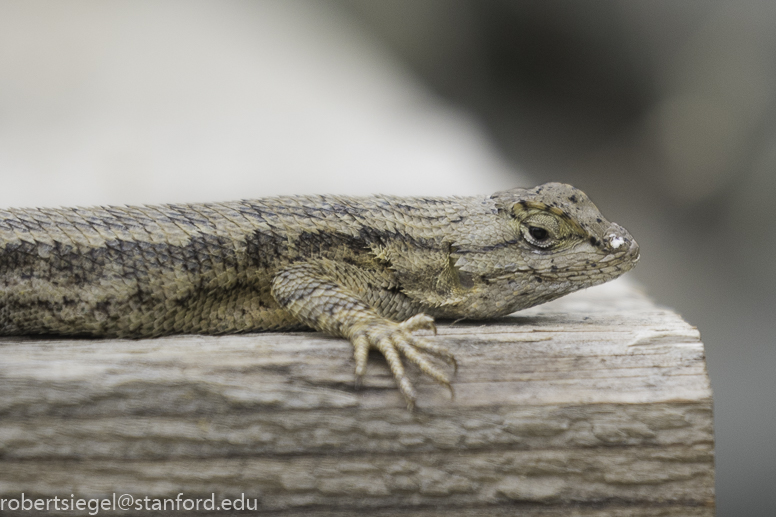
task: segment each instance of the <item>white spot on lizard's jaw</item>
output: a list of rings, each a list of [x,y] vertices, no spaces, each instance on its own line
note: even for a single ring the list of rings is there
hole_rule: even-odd
[[[616,236],[615,234],[611,234],[608,236],[610,240],[610,244],[613,249],[617,249],[624,244],[625,241],[624,238]]]

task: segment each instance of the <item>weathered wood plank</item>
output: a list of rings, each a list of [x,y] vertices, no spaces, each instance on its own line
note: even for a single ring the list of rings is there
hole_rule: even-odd
[[[505,515],[519,508],[522,515],[704,515],[713,515],[713,440],[711,395],[699,333],[671,311],[656,306],[626,282],[619,281],[493,322],[442,325],[439,337],[459,358],[455,400],[444,390],[416,374],[421,409],[409,414],[382,359],[374,355],[362,390],[353,388],[351,348],[346,342],[312,333],[264,334],[213,337],[183,336],[149,340],[110,340],[0,339],[0,497],[70,495],[105,498],[114,492],[153,497],[218,495],[254,498],[262,511],[328,515],[393,514]]]

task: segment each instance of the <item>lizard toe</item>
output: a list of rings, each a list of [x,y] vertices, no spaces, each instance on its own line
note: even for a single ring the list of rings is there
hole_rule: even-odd
[[[364,376],[366,372],[367,362],[370,345],[366,336],[362,334],[355,337],[352,342],[354,349],[355,371],[355,382],[356,388],[360,388]]]
[[[433,318],[425,314],[421,313],[411,317],[398,325],[400,328],[409,332],[413,332],[417,330],[431,330],[436,336],[437,332],[437,329]]]
[[[402,338],[394,338],[393,342],[396,347],[410,362],[414,364],[424,373],[446,388],[451,392],[451,396],[454,397],[454,393],[451,385],[444,373],[435,366],[425,357],[421,354],[415,344],[411,336],[410,339],[406,340]]]
[[[389,335],[384,335],[378,339],[374,345],[385,357],[398,386],[410,409],[414,408],[415,402],[417,396],[414,388],[411,382],[406,376],[399,352],[396,346]]]
[[[445,347],[435,344],[428,340],[417,336],[412,336],[412,345],[416,348],[441,359],[453,367],[453,373],[456,374],[458,369],[458,365],[454,355]]]

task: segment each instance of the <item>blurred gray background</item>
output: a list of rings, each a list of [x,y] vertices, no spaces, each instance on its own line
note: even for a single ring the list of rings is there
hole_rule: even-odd
[[[586,191],[608,217],[629,229],[642,246],[642,260],[633,275],[657,301],[674,307],[700,329],[706,348],[715,402],[718,516],[774,516],[776,510],[776,233],[770,226],[776,203],[776,2],[627,1],[352,0],[44,2],[0,0],[0,206],[128,203],[221,200],[287,193],[487,194],[498,189],[553,180],[572,183]]]

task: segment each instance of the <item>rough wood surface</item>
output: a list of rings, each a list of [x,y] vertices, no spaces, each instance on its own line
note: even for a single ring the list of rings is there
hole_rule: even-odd
[[[183,336],[146,340],[71,340],[6,338],[0,340],[0,497],[111,497],[112,493],[146,497],[241,497],[254,500],[261,511],[289,515],[437,515],[480,515],[579,516],[709,516],[714,514],[712,400],[699,333],[671,311],[655,305],[625,281],[617,281],[494,322],[441,325],[439,337],[457,356],[460,368],[454,382],[456,398],[417,374],[420,409],[409,413],[382,358],[372,356],[364,387],[353,389],[351,346],[347,342],[313,333],[265,334],[215,337]],[[100,510],[100,515],[135,515],[126,511]]]

